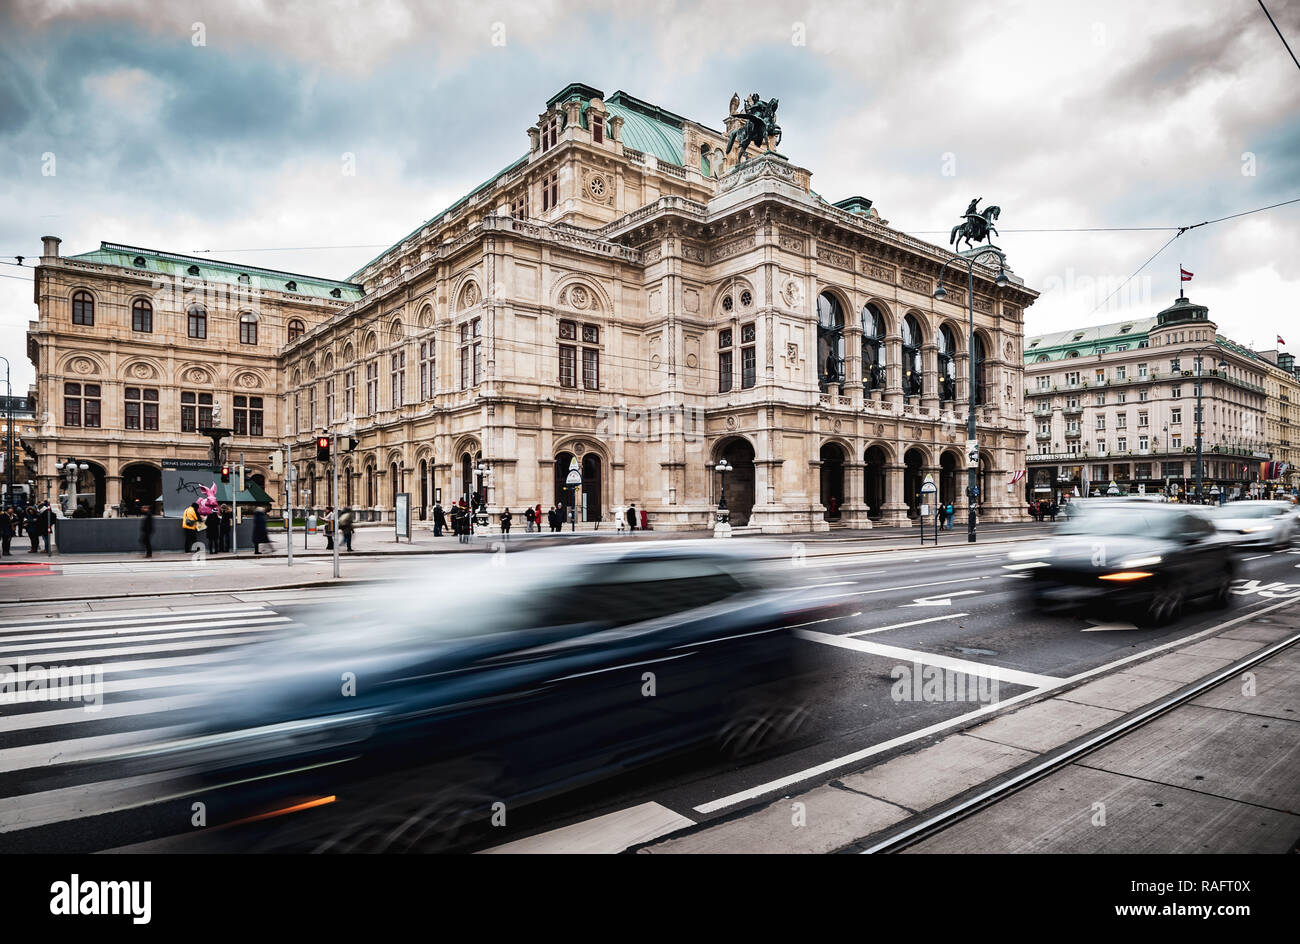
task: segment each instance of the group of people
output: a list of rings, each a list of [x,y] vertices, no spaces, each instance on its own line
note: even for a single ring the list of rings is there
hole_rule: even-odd
[[[1041,522],[1049,519],[1054,522],[1061,512],[1061,508],[1056,501],[1048,499],[1042,499],[1028,502],[1028,511],[1033,520]]]
[[[435,537],[441,537],[446,529],[462,543],[471,543],[476,516],[486,515],[486,506],[474,495],[467,500],[463,498],[452,505],[449,512],[437,501],[433,507],[432,516]],[[544,527],[551,532],[561,532],[572,510],[561,504],[552,505],[546,511],[539,503],[525,508],[523,516],[527,533],[542,532]],[[617,520],[618,530],[649,530],[648,516],[644,510],[638,511],[633,503]],[[509,508],[504,508],[497,516],[503,538],[508,539],[515,515]]]
[[[53,524],[56,516],[48,501],[35,505],[28,505],[24,508],[10,507],[0,511],[0,547],[3,556],[11,556],[11,541],[16,536],[28,535],[30,543],[30,553],[40,552],[42,541],[44,551],[50,551],[50,536],[53,530]]]

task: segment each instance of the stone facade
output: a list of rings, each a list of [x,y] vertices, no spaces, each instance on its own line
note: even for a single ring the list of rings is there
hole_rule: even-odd
[[[1280,404],[1266,385],[1274,367],[1249,350],[1218,334],[1207,309],[1182,298],[1154,317],[1072,330],[1028,339],[1025,355],[1026,414],[1029,420],[1025,498],[1058,498],[1087,486],[1090,492],[1104,494],[1113,480],[1121,491],[1189,490],[1196,484],[1196,358],[1202,358],[1202,450],[1205,488],[1245,489],[1260,478],[1260,464],[1276,457],[1277,440],[1269,425]]]
[[[491,512],[572,499],[582,520],[611,522],[614,511],[634,502],[660,530],[709,528],[720,495],[716,462],[727,458],[726,496],[734,525],[776,532],[909,520],[924,476],[933,473],[944,498],[963,508],[968,378],[966,258],[892,229],[863,197],[830,204],[811,191],[811,173],[775,154],[724,155],[727,135],[626,95],[573,84],[552,98],[528,134],[530,151],[456,204],[434,217],[339,284],[343,299],[292,300],[306,330],[292,340],[280,333],[256,368],[230,343],[215,348],[214,386],[228,411],[240,371],[257,369],[277,407],[261,441],[236,444],[264,459],[271,440],[291,444],[299,473],[293,503],[328,504],[327,470],[316,466],[313,437],[321,428],[354,434],[360,447],[340,460],[341,501],[387,517],[399,492],[410,492],[417,519],[440,497],[444,505],[480,488]],[[1020,500],[1010,474],[1024,467],[1022,312],[1037,296],[1013,275],[997,286],[998,269],[975,262],[973,317],[977,339],[977,418],[983,512],[991,521],[1019,517]],[[50,375],[41,392],[55,393],[79,352],[103,347],[70,326],[70,294],[91,276],[48,257],[37,285],[41,317],[32,331]],[[110,469],[158,454],[115,432],[106,422],[98,441]],[[95,459],[92,436],[55,426],[45,448]],[[130,295],[117,283],[131,275],[119,266],[92,281],[122,309]],[[194,348],[179,337],[158,374],[183,377]],[[120,384],[133,364],[120,354],[93,362],[94,371]],[[282,325],[289,300],[268,295],[262,302],[267,320]],[[944,299],[932,297],[944,265],[956,257]],[[571,494],[562,487],[571,464],[579,469],[583,484]]]

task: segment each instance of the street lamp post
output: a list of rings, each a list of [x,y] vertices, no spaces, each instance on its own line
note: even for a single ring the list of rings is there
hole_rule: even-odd
[[[489,524],[488,519],[486,499],[484,493],[484,483],[489,471],[488,467],[481,459],[474,469],[476,475],[477,485],[474,501],[479,510],[474,524],[484,529],[484,534]]]
[[[6,433],[4,459],[5,483],[5,493],[0,503],[0,507],[10,507],[13,503],[12,493],[13,489],[14,470],[13,465],[14,458],[12,446],[13,442],[13,415],[12,392],[10,377],[10,363],[7,358],[0,356],[5,363],[6,399]]]
[[[943,299],[947,293],[943,285],[943,275],[949,265],[965,261],[968,272],[968,335],[967,348],[969,365],[968,412],[967,432],[968,470],[968,544],[976,541],[976,516],[975,505],[978,498],[978,445],[976,425],[975,404],[977,385],[975,350],[973,270],[975,255],[990,252],[998,256],[1000,268],[994,283],[999,287],[1005,287],[1009,282],[1005,272],[1006,264],[1005,254],[992,245],[980,248],[979,252],[964,257],[957,254],[946,261],[940,271],[938,285],[932,296],[936,299]]]
[[[729,521],[729,511],[726,500],[725,487],[726,473],[734,471],[734,467],[724,458],[716,463],[714,467],[721,477],[720,494],[718,506],[715,517],[714,533],[717,538],[731,538],[731,527]]]

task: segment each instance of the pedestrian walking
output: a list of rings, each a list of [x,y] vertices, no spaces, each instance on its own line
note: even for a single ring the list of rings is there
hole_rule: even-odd
[[[255,509],[253,523],[252,542],[255,554],[260,554],[263,545],[271,546],[267,526],[267,520],[266,509],[260,505]]]
[[[0,556],[11,556],[10,545],[15,532],[15,517],[13,508],[0,511]]]
[[[30,505],[25,509],[24,516],[24,523],[30,544],[30,552],[34,553],[38,552],[39,536],[37,530],[37,509],[35,505]]]
[[[140,539],[145,551],[145,558],[152,558],[152,541],[154,530],[154,515],[152,505],[146,504],[141,507],[142,517],[140,532]]]
[[[525,514],[526,526],[526,533],[532,533],[535,522],[535,515],[533,507],[529,506],[526,510]]]
[[[501,529],[504,540],[508,540],[510,532],[513,517],[508,508],[505,508],[499,516]]]
[[[537,530],[540,534],[542,525],[543,515],[542,509],[539,502],[534,509],[534,516]]]
[[[221,518],[220,543],[222,551],[229,552],[233,551],[234,517],[232,509],[229,505],[222,505],[220,511]]]
[[[436,502],[433,510],[434,532],[434,537],[441,537],[446,524],[446,513],[440,502]]]
[[[335,527],[337,516],[336,510],[332,507],[328,507],[325,512],[324,523],[324,530],[327,542],[326,550],[332,550],[334,547],[334,539]]]
[[[954,507],[951,501],[946,504],[944,511],[944,525],[947,530],[952,531],[955,511]]]
[[[200,539],[200,533],[207,527],[198,510],[197,501],[187,507],[182,517],[182,527],[186,553],[191,552]]]
[[[1054,501],[1048,506],[1048,514],[1050,515],[1052,522],[1055,522],[1060,509],[1057,503]]]
[[[638,523],[637,514],[634,503],[629,505],[626,515],[627,522],[630,530],[636,532]]]
[[[345,547],[348,552],[353,552],[353,546],[354,518],[351,507],[344,507],[339,516],[338,525]]]
[[[209,512],[205,519],[205,532],[209,553],[214,555],[219,553],[221,548],[220,541],[220,535],[222,527],[220,509]]]

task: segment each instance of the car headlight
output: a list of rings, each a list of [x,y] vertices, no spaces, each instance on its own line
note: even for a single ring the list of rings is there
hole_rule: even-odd
[[[1248,526],[1241,529],[1243,533],[1257,533],[1271,530],[1271,525],[1256,525],[1254,526]]]
[[[1121,567],[1135,569],[1156,565],[1162,562],[1162,557],[1158,555],[1135,558],[1123,561]]]

